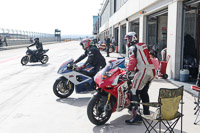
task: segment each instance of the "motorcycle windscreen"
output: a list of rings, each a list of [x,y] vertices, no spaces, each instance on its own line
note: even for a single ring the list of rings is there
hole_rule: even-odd
[[[105,66],[104,68],[101,72],[101,78],[104,79],[105,79],[109,77],[119,69],[120,68],[116,65],[113,65],[113,61],[111,64],[110,62],[107,66],[106,64],[106,68]]]
[[[69,59],[61,65],[58,71],[58,73],[65,73],[67,69],[69,66],[70,64],[70,67],[73,63],[75,61],[71,58]]]

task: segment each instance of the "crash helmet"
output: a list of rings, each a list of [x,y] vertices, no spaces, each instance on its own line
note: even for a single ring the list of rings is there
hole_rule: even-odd
[[[130,47],[132,44],[137,42],[137,34],[134,32],[129,32],[125,35],[124,39],[128,41],[127,42],[128,47]]]
[[[91,40],[89,39],[83,39],[80,43],[80,44],[83,48],[85,50],[89,47],[90,47]]]
[[[39,38],[34,38],[35,43],[36,42],[39,42]]]

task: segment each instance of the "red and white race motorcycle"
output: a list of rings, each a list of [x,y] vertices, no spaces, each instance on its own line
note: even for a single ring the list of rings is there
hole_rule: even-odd
[[[97,85],[96,89],[97,93],[91,98],[87,107],[87,114],[89,119],[93,124],[98,125],[102,125],[106,123],[109,119],[110,118],[112,113],[116,111],[120,111],[126,108],[130,107],[130,102],[131,92],[128,88],[128,81],[125,70],[120,68],[119,65],[123,63],[126,59],[120,59],[109,63],[106,67],[99,72],[98,72],[94,78],[95,81]]]

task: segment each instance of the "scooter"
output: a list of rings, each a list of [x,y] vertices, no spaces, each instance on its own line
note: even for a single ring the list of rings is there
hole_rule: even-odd
[[[41,62],[42,64],[46,64],[48,62],[49,58],[45,53],[46,53],[50,50],[49,49],[43,50],[39,55],[36,50],[32,50],[27,47],[26,55],[23,57],[22,56],[21,63],[23,65],[25,65],[29,62],[33,63],[34,62]]]
[[[119,67],[119,65],[123,63],[125,59],[120,59],[115,61],[111,62],[104,68],[96,74],[94,79],[97,85],[96,89],[97,93],[91,98],[87,107],[87,115],[89,119],[93,124],[98,125],[102,125],[106,123],[109,119],[110,118],[112,113],[121,111],[126,108],[130,108],[131,100],[130,102],[131,93],[130,89],[128,87],[128,83],[129,79],[126,74],[126,70]]]
[[[95,90],[95,83],[91,75],[94,71],[94,66],[89,65],[82,69],[78,71],[75,70],[75,67],[80,66],[84,63],[79,63],[76,65],[74,65],[74,60],[73,58],[69,58],[68,60],[61,65],[57,73],[61,75],[55,82],[53,86],[53,90],[54,94],[60,98],[66,98],[70,96],[73,92],[75,88],[75,90],[77,94],[89,93]]]

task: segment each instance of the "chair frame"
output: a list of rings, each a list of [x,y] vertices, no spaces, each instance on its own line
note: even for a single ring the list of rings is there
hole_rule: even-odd
[[[198,118],[200,114],[200,87],[194,86],[192,86],[192,89],[197,92],[198,92],[198,96],[196,96],[198,97],[194,96],[194,100],[195,100],[194,104],[196,104],[196,105],[194,109],[195,111],[194,115],[196,115],[196,117],[194,123],[196,126],[200,121],[199,119],[198,121]]]
[[[161,112],[160,114],[161,110],[161,107],[162,103],[161,105],[160,91],[159,94],[158,103],[141,103],[141,104],[149,106],[156,107],[159,109],[159,117],[156,119],[150,121],[152,122],[147,121],[150,120],[143,117],[143,119],[142,120],[146,128],[146,129],[145,133],[149,133],[153,130],[157,133],[158,133],[158,131],[156,131],[155,127],[158,123],[159,124],[159,133],[161,133],[161,124],[163,124],[166,128],[165,132],[164,133],[168,131],[173,132],[174,128],[178,122],[180,118],[181,120],[181,133],[182,133],[183,121],[183,103],[184,105],[183,100],[183,86],[182,86],[175,90],[182,89],[182,93],[181,97],[182,96],[179,104],[181,104],[181,109],[180,116],[177,116],[179,117],[172,119],[175,120],[174,122],[170,124],[169,121],[173,121],[171,120],[166,120],[162,119]],[[157,122],[155,123],[154,121],[156,120]],[[163,89],[165,88],[160,88]],[[171,89],[174,90],[176,89]]]

